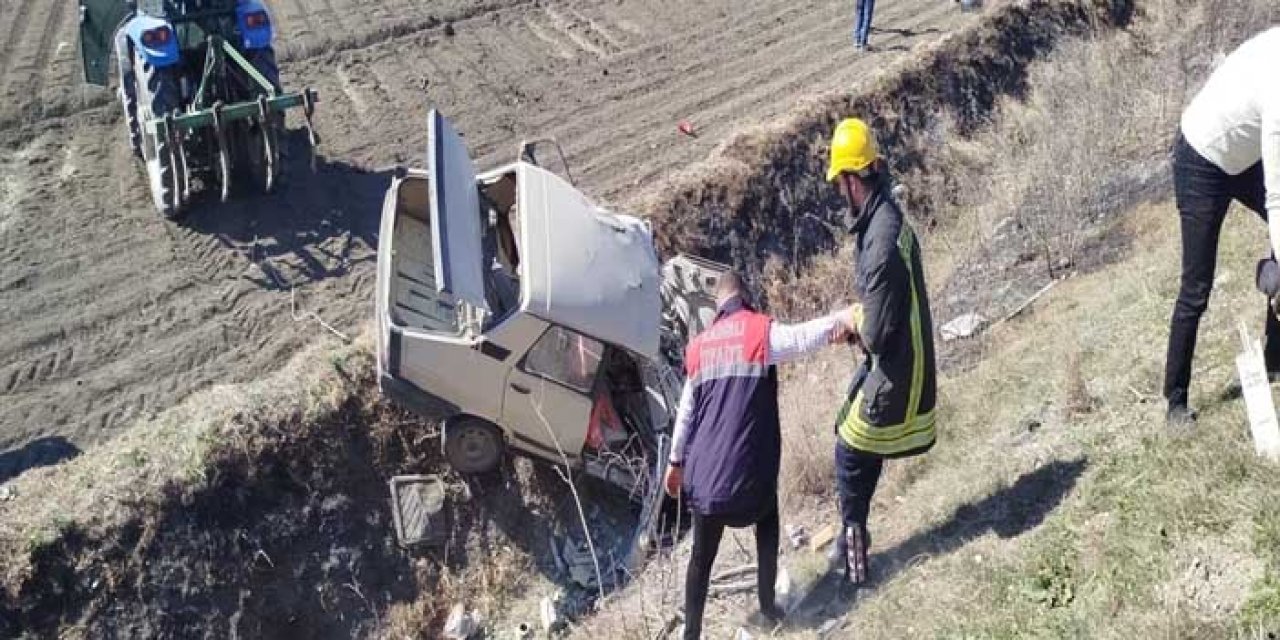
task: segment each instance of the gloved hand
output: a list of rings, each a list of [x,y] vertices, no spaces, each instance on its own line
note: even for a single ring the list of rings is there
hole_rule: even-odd
[[[1259,260],[1256,271],[1256,285],[1259,291],[1271,298],[1275,298],[1280,292],[1280,266],[1274,258]]]

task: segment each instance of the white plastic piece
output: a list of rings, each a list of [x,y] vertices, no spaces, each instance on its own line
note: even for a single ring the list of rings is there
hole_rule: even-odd
[[[554,604],[550,597],[544,597],[540,603],[540,611],[543,631],[550,633],[559,621],[558,615]]]
[[[971,337],[980,331],[987,323],[987,319],[976,313],[967,313],[944,324],[939,331],[944,342]]]
[[[1239,329],[1243,350],[1236,360],[1248,416],[1257,454],[1280,463],[1280,424],[1278,424],[1274,399],[1271,393],[1261,342],[1250,335],[1243,321],[1240,321]]]
[[[443,630],[444,637],[450,640],[465,640],[475,633],[477,626],[473,617],[467,614],[465,607],[462,603],[456,603],[450,611]]]

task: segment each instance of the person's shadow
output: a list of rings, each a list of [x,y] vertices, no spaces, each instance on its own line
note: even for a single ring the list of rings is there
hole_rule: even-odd
[[[0,452],[0,485],[34,468],[54,465],[76,456],[80,453],[80,449],[63,437],[55,436],[36,439],[19,448],[8,451]]]
[[[1019,536],[1040,525],[1071,491],[1088,464],[1084,457],[1069,461],[1054,461],[1022,476],[1013,484],[978,501],[961,505],[945,522],[920,532],[891,548],[871,555],[869,582],[859,593],[866,593],[889,581],[904,569],[930,556],[943,555],[954,551],[990,531],[1003,539]],[[825,575],[796,608],[795,623],[804,626],[822,623],[827,605],[837,593],[840,575]],[[851,610],[856,600],[848,605]]]

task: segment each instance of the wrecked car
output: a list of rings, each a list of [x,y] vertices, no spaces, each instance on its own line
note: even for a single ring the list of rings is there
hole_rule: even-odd
[[[460,473],[482,473],[498,467],[507,449],[573,467],[631,493],[638,500],[658,491],[656,477],[664,462],[683,376],[680,362],[685,338],[710,322],[714,313],[713,288],[723,266],[682,255],[662,265],[646,222],[599,208],[567,180],[532,161],[531,156],[477,176],[463,140],[444,117],[434,111],[430,114],[427,169],[397,169],[385,198],[379,237],[376,304],[378,377],[381,391],[396,403],[427,416],[439,416],[441,400],[446,407],[442,438],[446,459]]]

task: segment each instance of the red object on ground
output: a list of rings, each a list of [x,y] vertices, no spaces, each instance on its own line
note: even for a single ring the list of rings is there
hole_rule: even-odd
[[[679,132],[691,137],[697,137],[693,126],[688,120],[683,120],[678,123],[677,128]]]

